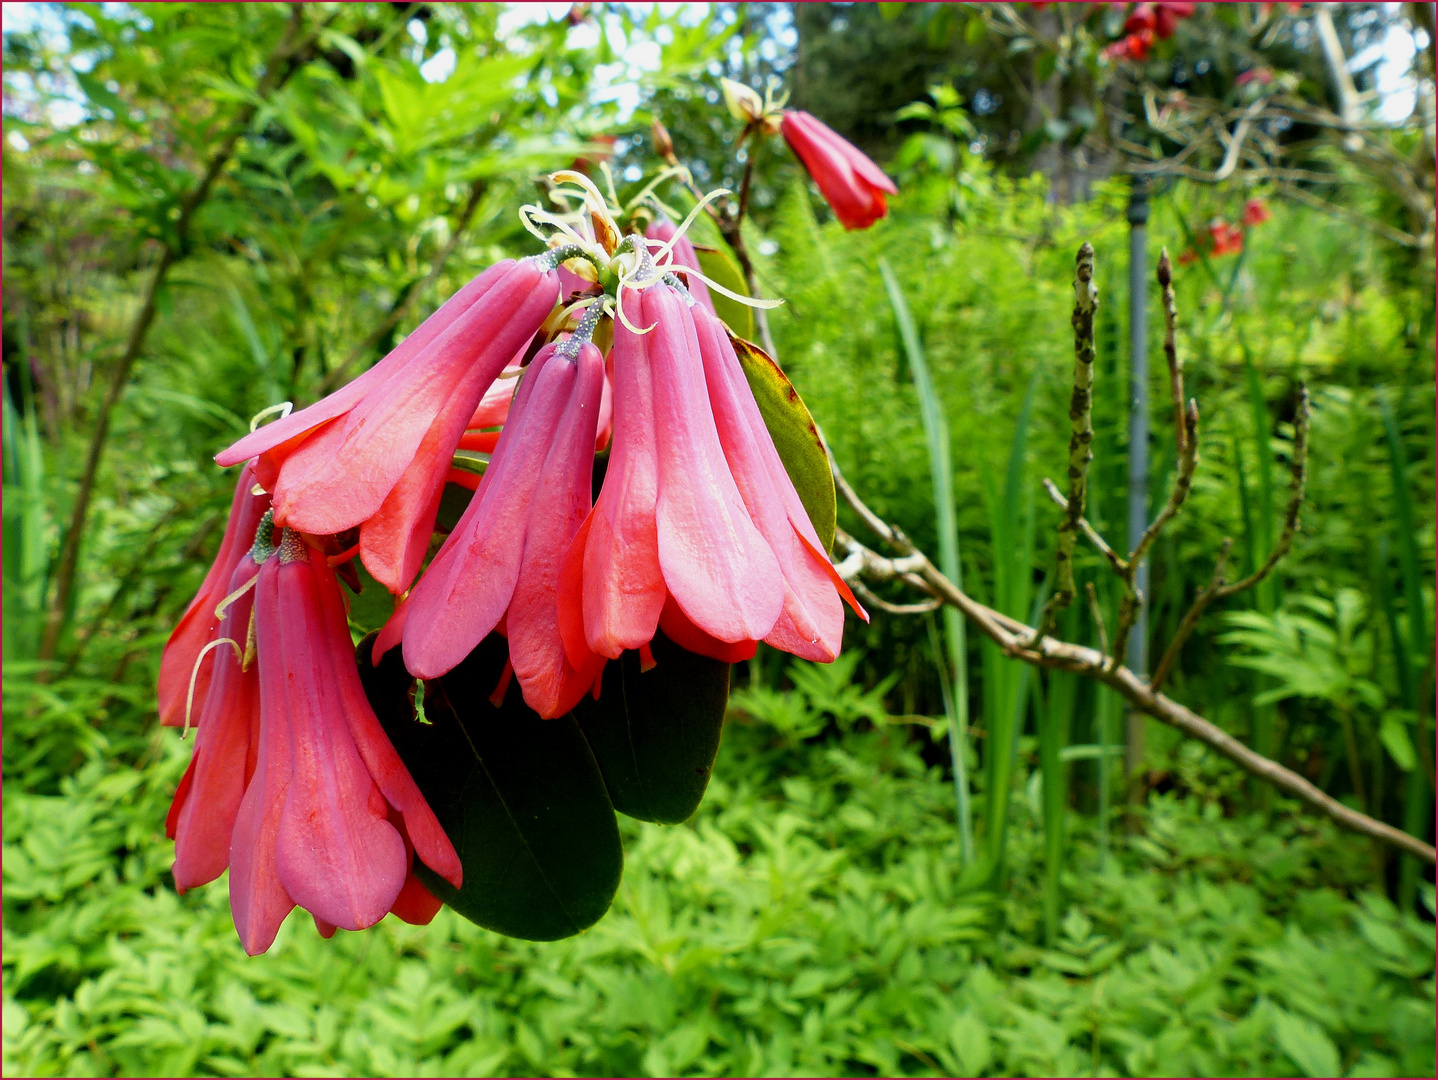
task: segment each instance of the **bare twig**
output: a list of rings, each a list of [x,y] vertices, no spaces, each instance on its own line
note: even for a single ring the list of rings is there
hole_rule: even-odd
[[[1245,770],[1312,807],[1344,827],[1403,850],[1431,864],[1438,860],[1434,848],[1420,839],[1338,802],[1301,776],[1254,751],[1206,719],[1157,692],[1131,670],[1097,650],[1043,636],[1031,648],[1028,643],[1035,640],[1034,628],[977,602],[948,580],[901,531],[885,523],[855,495],[830,457],[837,488],[860,517],[880,524],[876,531],[903,553],[905,566],[918,565],[917,574],[903,570],[842,533],[847,550],[861,557],[843,562],[846,578],[874,571],[879,578],[901,578],[934,597],[957,608],[1009,656],[1033,664],[1079,673],[1111,687],[1137,710],[1209,746]]]
[[[1115,573],[1122,577],[1127,573],[1127,565],[1123,558],[1117,554],[1086,518],[1079,518],[1079,526],[1086,537],[1107,560]],[[1062,509],[1067,510],[1068,501],[1050,478],[1044,478],[1042,483],[1052,500]]]
[[[1095,353],[1093,324],[1098,302],[1098,291],[1094,281],[1094,248],[1086,240],[1077,252],[1074,284],[1075,302],[1071,320],[1074,333],[1073,386],[1069,411],[1071,430],[1068,471],[1069,487],[1064,516],[1059,525],[1056,558],[1057,587],[1043,609],[1037,634],[1041,636],[1052,628],[1057,612],[1067,607],[1074,598],[1073,554],[1085,507],[1087,474],[1092,458],[1092,389]]]
[[[1174,666],[1183,646],[1205,609],[1219,593],[1223,585],[1227,559],[1232,545],[1232,538],[1224,538],[1210,582],[1198,595],[1183,619],[1163,655],[1149,685],[1157,693]]]
[[[100,463],[106,447],[112,415],[128,384],[131,371],[141,351],[155,317],[157,299],[172,266],[189,252],[191,226],[196,212],[208,198],[218,177],[232,158],[236,145],[255,117],[262,102],[287,82],[290,77],[313,56],[323,25],[302,37],[305,5],[291,4],[291,15],[281,39],[266,62],[264,72],[255,89],[252,100],[239,107],[233,124],[212,154],[198,183],[180,201],[173,234],[166,240],[128,334],[123,351],[110,371],[106,390],[94,420],[88,450],[57,563],[55,591],[43,627],[38,656],[42,660],[53,660],[72,598],[80,548]],[[38,679],[48,678],[43,668]]]
[[[855,593],[869,606],[896,615],[910,615],[930,613],[942,606],[942,602],[936,598],[909,604],[892,603],[878,596],[856,576],[850,583]]]

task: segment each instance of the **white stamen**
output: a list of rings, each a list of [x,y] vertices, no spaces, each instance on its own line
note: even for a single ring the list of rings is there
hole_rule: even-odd
[[[259,579],[257,574],[241,587],[223,599],[215,609],[216,619],[223,619],[231,605],[254,587]]]
[[[293,409],[293,403],[286,401],[269,407],[254,415],[250,420],[249,429],[252,434],[265,418],[278,413],[281,419],[287,417]]]
[[[229,637],[221,637],[207,644],[200,652],[196,659],[189,682],[186,704],[185,719],[181,737],[185,738],[191,726],[191,717],[193,700],[199,668],[205,656],[216,647],[223,644],[229,644],[235,649],[237,661],[243,662],[243,651],[239,643]]]
[[[631,210],[651,196],[660,184],[666,180],[678,176],[692,182],[692,177],[688,169],[683,166],[673,166],[662,171],[630,200],[625,209]],[[669,207],[655,201],[665,213],[672,213]]]
[[[663,255],[671,250],[678,239],[684,235],[706,206],[717,198],[730,194],[729,189],[719,188],[706,194],[703,198],[699,200],[680,226],[676,228],[674,236],[656,253],[655,258],[662,259]]]

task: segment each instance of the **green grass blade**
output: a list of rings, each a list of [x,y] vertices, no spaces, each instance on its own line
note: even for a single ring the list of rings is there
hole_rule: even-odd
[[[1065,855],[1068,793],[1068,767],[1062,756],[1069,743],[1078,687],[1078,676],[1074,673],[1054,670],[1049,674],[1047,700],[1043,701],[1040,685],[1035,683],[1036,706],[1038,713],[1039,762],[1042,775],[1042,809],[1044,842],[1043,917],[1046,941],[1052,945],[1057,939],[1060,913],[1062,908],[1061,877]],[[1077,640],[1079,607],[1071,604],[1060,620],[1060,633],[1065,640]]]
[[[950,441],[946,419],[906,299],[887,261],[881,258],[878,264],[894,316],[900,340],[914,382],[929,453],[939,545],[940,569],[954,584],[962,589],[962,575],[953,492]],[[962,853],[966,866],[973,859],[973,838],[967,769],[968,725],[968,700],[966,628],[960,613],[950,606],[944,607],[943,616],[953,680],[954,716],[950,718],[950,744]]]
[[[1380,399],[1380,408],[1388,451],[1393,491],[1394,512],[1398,534],[1397,552],[1403,581],[1403,594],[1408,617],[1408,643],[1411,657],[1428,657],[1427,612],[1423,597],[1415,536],[1416,530],[1412,498],[1407,478],[1407,461],[1396,419],[1390,404],[1386,399]]]

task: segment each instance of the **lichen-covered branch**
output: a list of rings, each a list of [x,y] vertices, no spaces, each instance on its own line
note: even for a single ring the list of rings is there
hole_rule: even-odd
[[[1037,634],[1041,636],[1052,628],[1057,612],[1068,606],[1075,597],[1073,554],[1085,507],[1087,474],[1092,458],[1092,390],[1095,354],[1094,339],[1094,317],[1098,304],[1098,291],[1094,281],[1094,248],[1085,241],[1077,252],[1074,284],[1075,302],[1071,320],[1074,333],[1073,386],[1069,410],[1071,429],[1068,470],[1069,488],[1064,515],[1059,525],[1056,558],[1056,588],[1043,610]]]

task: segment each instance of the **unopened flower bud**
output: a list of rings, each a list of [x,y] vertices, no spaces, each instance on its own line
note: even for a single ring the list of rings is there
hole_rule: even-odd
[[[763,100],[758,93],[751,88],[727,78],[721,78],[720,82],[728,109],[735,118],[747,124],[761,119],[764,112]]]
[[[656,118],[651,125],[651,137],[656,154],[668,163],[676,163],[674,148],[670,135],[665,126]]]

